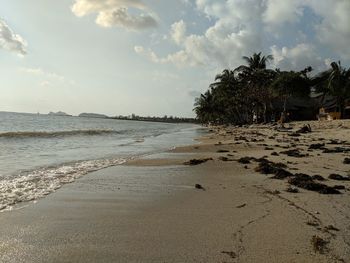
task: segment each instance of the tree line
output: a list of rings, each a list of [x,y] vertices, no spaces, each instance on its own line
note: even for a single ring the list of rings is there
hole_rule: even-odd
[[[246,63],[234,69],[226,69],[215,77],[215,81],[210,85],[208,90],[203,94],[196,98],[194,111],[198,120],[202,123],[225,124],[244,124],[269,122],[281,118],[282,121],[287,118],[287,103],[292,98],[308,98],[312,92],[320,94],[322,98],[321,105],[326,97],[330,96],[335,99],[338,111],[341,112],[341,116],[344,117],[346,103],[350,98],[350,68],[344,68],[340,62],[332,62],[329,69],[319,73],[314,76],[310,76],[313,70],[310,66],[300,71],[283,71],[279,69],[271,69],[267,68],[267,64],[274,59],[272,55],[265,56],[260,53],[255,53],[250,57],[243,57]],[[277,109],[276,102],[283,106]]]

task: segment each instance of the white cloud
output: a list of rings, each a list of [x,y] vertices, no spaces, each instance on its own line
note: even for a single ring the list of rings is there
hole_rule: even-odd
[[[280,68],[284,70],[301,70],[309,66],[313,67],[315,71],[319,71],[324,69],[326,65],[320,56],[318,56],[315,47],[312,45],[304,43],[301,43],[292,48],[284,47],[280,49],[276,46],[271,46],[271,53],[274,57],[273,66],[277,68]]]
[[[26,48],[27,45],[23,38],[19,35],[14,33],[11,29],[6,23],[6,22],[0,19],[0,48],[16,53],[23,56],[27,53]]]
[[[300,0],[267,0],[266,5],[266,9],[263,15],[263,19],[265,23],[269,24],[270,26],[273,25],[274,27],[282,25],[287,22],[294,23],[298,21],[303,14],[303,6],[300,4],[304,3]]]
[[[79,17],[85,16],[89,14],[95,13],[97,14],[96,23],[101,26],[106,27],[110,27],[114,26],[121,27],[131,30],[139,30],[156,27],[157,25],[157,19],[155,14],[140,0],[75,0],[72,10],[75,15]],[[138,14],[131,13],[130,10],[131,7]]]
[[[171,36],[175,43],[180,44],[185,40],[186,30],[187,29],[186,26],[185,22],[183,20],[179,20],[181,21],[174,23],[171,27]]]
[[[40,86],[46,88],[46,87],[50,87],[51,85],[51,83],[49,81],[45,80],[46,81],[42,81],[40,84]]]
[[[346,59],[350,59],[350,51],[349,47],[350,39],[350,1],[346,0],[319,1],[313,0],[308,0],[308,3],[314,12],[322,18],[321,23],[315,25],[316,34],[321,43],[326,45],[330,47],[333,51],[337,53],[342,57]]]
[[[261,7],[258,0],[249,0],[245,1],[237,0],[229,0],[224,2],[220,2],[211,0],[196,0],[197,10],[202,13],[215,23],[202,34],[186,34],[186,25],[184,21],[180,20],[172,25],[170,34],[172,40],[178,45],[179,50],[160,59],[153,50],[143,48],[138,53],[142,54],[149,58],[154,62],[161,63],[173,63],[179,66],[189,66],[208,65],[222,67],[227,67],[235,65],[240,62],[242,56],[261,50],[262,46],[260,36]]]
[[[319,22],[309,20],[315,30],[315,34],[319,42],[329,47],[333,51],[346,59],[350,59],[350,51],[349,47],[350,39],[350,0],[303,0],[267,0],[267,7],[264,13],[264,21],[269,29],[275,30],[282,27],[285,23],[298,23],[305,14],[305,9],[308,8],[317,16],[319,16]]]
[[[161,64],[172,63],[180,67],[186,65],[194,65],[193,63],[188,56],[186,52],[182,50],[172,54],[167,55],[167,56],[162,58],[157,56],[157,54],[150,49],[146,49],[142,46],[135,46],[134,49],[136,53],[143,56],[147,58],[152,62]]]
[[[344,59],[350,59],[350,50],[348,46],[350,42],[350,0],[344,0],[227,0],[223,1],[215,0],[195,0],[195,11],[210,24],[203,33],[192,33],[193,27],[186,27],[191,23],[181,20],[172,24],[168,37],[164,38],[164,42],[172,41],[177,46],[177,50],[164,56],[159,56],[155,49],[140,46],[134,50],[156,63],[172,63],[178,66],[204,66],[212,68],[235,67],[243,63],[242,56],[262,51],[267,54],[271,51],[276,58],[274,65],[283,68],[302,68],[310,65],[316,69],[324,68],[325,60],[320,54],[327,52]],[[303,23],[308,23],[306,27]]]
[[[54,79],[52,80],[64,81],[66,80],[65,77],[62,76],[55,73],[49,72],[44,70],[40,68],[20,68],[20,71],[26,73],[34,75],[41,76],[47,78]]]
[[[64,86],[69,87],[73,87],[77,85],[77,84],[74,80],[68,79],[65,77],[56,73],[45,70],[41,68],[26,68],[24,67],[19,69],[20,72],[34,76],[37,78],[41,87],[56,87],[64,85]]]

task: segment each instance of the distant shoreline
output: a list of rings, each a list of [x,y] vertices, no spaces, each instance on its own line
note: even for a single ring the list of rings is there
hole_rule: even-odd
[[[103,114],[91,113],[82,113],[78,115],[66,114],[68,113],[62,112],[39,113],[18,112],[4,111],[0,111],[0,113],[4,113],[25,114],[29,114],[41,116],[62,117],[76,117],[83,118],[106,119],[123,120],[134,121],[154,122],[161,123],[183,123],[200,124],[200,123],[197,119],[193,118],[179,117],[153,117],[133,116],[135,117],[123,116],[111,117]]]

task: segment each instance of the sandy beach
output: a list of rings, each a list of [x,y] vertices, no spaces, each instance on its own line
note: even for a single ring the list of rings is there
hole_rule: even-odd
[[[333,121],[329,122],[308,122],[312,132],[299,131],[306,123],[288,123],[285,129],[279,130],[274,126],[220,127],[211,128],[208,135],[198,140],[198,144],[177,148],[170,151],[130,161],[126,164],[105,169],[86,175],[75,182],[64,186],[55,193],[17,210],[0,213],[0,262],[350,262],[350,231],[349,162],[350,154],[349,121]]]

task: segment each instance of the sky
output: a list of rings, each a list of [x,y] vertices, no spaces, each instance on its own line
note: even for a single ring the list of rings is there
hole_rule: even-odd
[[[350,67],[350,0],[344,0],[66,0],[0,0],[0,111],[33,112],[63,111],[75,115],[85,111],[106,114],[111,116],[136,114],[146,116],[160,116],[167,115],[193,117],[193,105],[195,97],[206,90],[216,75],[226,68],[234,68],[244,63],[241,56],[249,56],[256,52],[274,55],[274,60],[268,67],[286,70],[299,70],[311,65],[316,72],[327,69],[332,61],[341,60],[344,66]]]

